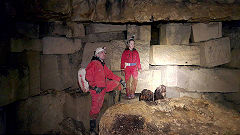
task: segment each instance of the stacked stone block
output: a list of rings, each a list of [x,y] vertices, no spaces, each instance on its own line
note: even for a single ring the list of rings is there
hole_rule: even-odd
[[[218,23],[200,24],[192,24],[192,34],[191,29],[187,31],[182,32],[178,29],[183,29],[186,25],[172,24],[165,24],[160,26],[160,45],[152,45],[150,48],[150,63],[152,66],[150,69],[155,72],[161,72],[161,78],[158,82],[170,87],[168,97],[174,96],[177,97],[185,96],[200,97],[198,92],[238,92],[240,89],[240,71],[236,69],[216,68],[216,66],[220,66],[230,62],[231,61],[230,40],[228,37],[222,37],[222,24],[217,22]],[[152,80],[154,80],[157,75],[152,74]],[[188,43],[191,32],[191,41],[194,43]],[[184,40],[178,40],[180,39],[186,39]],[[187,66],[191,64],[191,67]]]
[[[42,39],[43,47],[43,54],[71,54],[76,52],[79,51],[82,47],[81,39],[70,39],[63,37],[45,37]]]
[[[189,24],[174,23],[170,23],[168,24],[164,24],[160,26],[160,44],[163,45],[184,45],[182,44],[188,45],[189,43],[190,34],[191,30],[191,25]]]
[[[151,26],[149,25],[129,25],[131,24],[127,25],[127,39],[130,39],[134,34],[135,36],[135,40],[140,40],[148,42],[150,42],[151,38]]]
[[[200,65],[200,51],[199,47],[195,46],[179,45],[152,45],[151,48],[150,53],[151,51],[150,61],[151,65]]]
[[[86,36],[84,40],[84,41],[89,42],[108,42],[112,40],[124,40],[125,38],[126,29],[126,25],[121,25],[103,24],[88,24],[90,25],[86,25]]]
[[[220,22],[212,22],[207,24],[203,23],[200,23],[192,24],[192,36],[191,38],[193,42],[208,41],[206,40],[214,39],[222,37],[222,23]]]

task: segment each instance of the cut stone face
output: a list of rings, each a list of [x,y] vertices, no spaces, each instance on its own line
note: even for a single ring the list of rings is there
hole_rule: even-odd
[[[67,37],[77,37],[81,38],[85,36],[85,29],[83,24],[79,23],[71,22],[72,23],[68,23],[69,29],[68,28],[68,32],[66,36]]]
[[[180,67],[178,68],[177,79],[177,87],[183,88],[188,91],[207,92],[235,92],[239,91],[240,87],[240,70],[236,70],[220,68],[213,69],[199,68],[184,67]]]
[[[220,22],[213,22],[206,24],[202,23],[192,24],[192,37],[191,37],[193,42],[208,41],[206,40],[218,38],[222,37],[222,23]]]
[[[76,52],[79,51],[82,47],[81,39],[70,39],[63,37],[45,37],[42,39],[43,47],[43,54],[71,54]]]
[[[200,51],[199,47],[195,46],[177,45],[153,45],[151,46],[150,55],[150,64],[153,65],[200,65]]]
[[[74,72],[72,65],[70,64],[68,55],[42,55],[41,58],[41,90],[46,90],[50,89],[61,90],[71,87],[71,88],[75,88],[76,86],[76,79],[74,79],[74,78],[76,71]]]
[[[89,27],[88,25],[86,30],[88,35],[89,34],[98,33],[107,32],[111,32],[122,31],[126,31],[126,25],[119,25],[103,24],[90,24]]]
[[[141,40],[150,42],[151,38],[151,26],[149,25],[127,25],[127,39],[130,39],[134,34],[135,36],[135,38],[133,39],[137,40]]]
[[[41,52],[42,50],[42,43],[40,39],[11,39],[11,52],[21,52],[25,50],[37,51]]]
[[[200,65],[206,67],[212,67],[228,63],[229,61],[230,63],[231,58],[230,45],[230,41],[228,37],[224,38],[222,38],[208,41],[204,42],[200,42],[198,43],[200,46],[200,56],[201,58]]]
[[[173,23],[169,23],[171,24],[164,24],[160,26],[160,34],[159,40],[160,38],[160,44],[163,45],[181,45],[185,44],[185,45],[189,44],[190,35],[191,31],[191,25],[189,24]]]
[[[125,35],[124,32],[120,31],[118,32],[110,32],[98,33],[90,34],[86,35],[83,39],[83,41],[88,42],[108,42],[114,40],[123,40],[125,39]]]
[[[225,65],[228,67],[235,68],[236,68],[240,69],[240,49],[233,49],[231,52],[231,61]]]

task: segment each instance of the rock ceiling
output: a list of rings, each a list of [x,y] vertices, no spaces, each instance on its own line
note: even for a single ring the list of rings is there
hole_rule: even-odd
[[[26,18],[31,20],[50,21],[65,20],[69,21],[88,22],[96,22],[117,23],[121,23],[134,22],[140,23],[158,21],[175,21],[194,22],[217,21],[221,21],[240,20],[240,0],[11,0],[4,2],[7,14],[20,18]]]

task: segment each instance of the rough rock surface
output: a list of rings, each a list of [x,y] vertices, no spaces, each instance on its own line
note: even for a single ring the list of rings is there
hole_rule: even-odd
[[[143,101],[139,102],[135,102],[127,104],[119,104],[112,107],[107,110],[101,119],[100,124],[100,134],[138,134],[146,134],[144,135],[153,134],[205,134],[203,135],[212,134],[240,134],[240,127],[239,129],[240,122],[240,115],[236,111],[228,109],[215,103],[206,100],[200,99],[196,99],[184,97],[184,98],[167,99],[163,100],[159,100],[155,102],[147,102],[147,103]]]
[[[232,20],[236,20],[240,19],[240,6],[239,1],[235,0],[179,0],[112,0],[49,0],[45,1],[41,0],[18,0],[17,3],[10,2],[6,2],[8,6],[9,11],[6,13],[13,16],[21,17],[25,19],[33,18],[36,19],[55,21],[54,20],[70,19],[73,21],[82,21],[105,22],[148,22],[164,20],[169,21],[167,20],[176,21],[187,20],[191,22],[198,21],[217,21]]]
[[[168,0],[170,1],[162,0],[134,0],[116,1],[108,0],[94,1],[90,0],[86,1],[80,0],[75,0],[72,5],[73,6],[72,21],[85,21],[90,20],[96,22],[103,22],[101,21],[108,22],[149,22],[163,20],[184,20],[193,21],[216,20],[226,20],[230,19],[234,20],[239,19],[240,6],[238,2],[232,3],[233,4],[227,3],[219,3],[219,1],[207,1],[209,0],[201,1],[180,1]]]

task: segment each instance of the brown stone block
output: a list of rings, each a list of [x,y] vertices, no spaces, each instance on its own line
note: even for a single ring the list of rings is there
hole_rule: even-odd
[[[210,23],[206,23],[208,24],[202,23],[192,24],[192,37],[191,37],[193,42],[207,41],[208,40],[222,37],[222,23],[220,22],[212,22]]]

